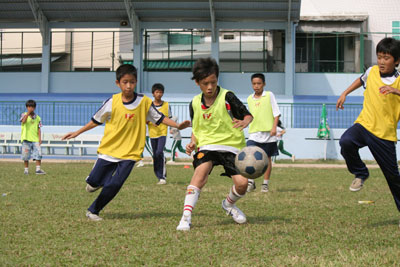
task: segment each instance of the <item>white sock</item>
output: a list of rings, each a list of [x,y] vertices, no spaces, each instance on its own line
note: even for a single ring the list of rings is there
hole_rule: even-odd
[[[252,179],[248,179],[248,183],[250,183],[254,184],[254,180]]]
[[[28,168],[24,168],[24,171],[28,171],[30,169]]]
[[[230,191],[230,192],[226,198],[225,202],[226,206],[231,206],[235,204],[236,202],[237,201],[245,195],[242,195],[238,194],[235,188],[235,186],[233,186]]]
[[[36,166],[36,171],[39,171],[41,169],[40,165],[38,166]]]
[[[195,186],[191,185],[190,184],[187,188],[184,204],[184,210],[183,212],[185,217],[191,216],[192,211],[194,208],[199,198],[201,190]]]
[[[268,185],[269,184],[269,180],[264,180],[263,183],[264,184]]]

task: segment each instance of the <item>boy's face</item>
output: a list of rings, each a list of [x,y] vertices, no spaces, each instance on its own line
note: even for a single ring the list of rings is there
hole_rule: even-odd
[[[380,52],[376,54],[378,55],[377,56],[378,66],[381,74],[391,74],[394,70],[397,64],[399,64],[400,59],[399,59],[396,61],[395,61],[393,56],[392,55]]]
[[[217,77],[215,74],[211,74],[205,78],[196,82],[197,85],[199,86],[205,97],[211,97],[215,96],[217,89],[218,78]]]
[[[27,106],[26,109],[27,107],[27,111],[29,114],[33,114],[35,109],[35,107],[31,106]]]
[[[121,90],[123,95],[126,96],[132,96],[134,92],[137,82],[137,81],[134,75],[130,74],[125,74],[120,80],[116,80],[117,87],[118,86]]]
[[[261,78],[257,78],[257,77],[252,79],[252,86],[254,91],[256,95],[258,95],[262,94],[262,93],[264,89],[265,83]]]
[[[156,101],[161,101],[162,95],[163,97],[164,92],[160,90],[156,90],[153,92],[153,96]]]

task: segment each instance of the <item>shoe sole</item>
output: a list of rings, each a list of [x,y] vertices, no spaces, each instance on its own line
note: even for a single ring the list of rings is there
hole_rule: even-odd
[[[362,187],[355,189],[350,187],[349,190],[353,192],[356,192],[361,190],[362,188]]]
[[[86,190],[87,192],[92,193],[96,191],[102,187],[95,187],[97,188],[92,187],[88,184],[87,183]]]

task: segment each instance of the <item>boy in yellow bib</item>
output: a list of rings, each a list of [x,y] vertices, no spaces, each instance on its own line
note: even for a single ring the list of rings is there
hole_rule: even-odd
[[[41,168],[41,163],[42,155],[40,146],[42,142],[41,137],[41,129],[42,125],[40,116],[35,113],[36,106],[36,102],[33,100],[27,100],[26,105],[27,111],[21,114],[20,120],[21,124],[21,133],[22,151],[22,155],[21,157],[24,162],[24,174],[30,174],[28,169],[29,165],[29,159],[32,157],[36,162],[36,174],[41,175],[46,174]]]
[[[135,163],[140,160],[145,145],[146,129],[146,121],[150,121],[158,125],[162,123],[166,125],[183,129],[190,125],[190,120],[179,124],[166,117],[155,108],[151,99],[142,94],[136,94],[135,89],[137,82],[137,72],[135,67],[129,64],[125,64],[118,67],[116,71],[116,85],[121,89],[121,93],[115,94],[103,103],[99,110],[95,113],[90,122],[77,131],[66,134],[62,140],[74,138],[82,133],[91,129],[105,122],[104,136],[98,149],[98,158],[91,172],[86,180],[87,185],[86,190],[91,193],[102,187],[103,188],[97,198],[88,209],[86,215],[90,220],[97,221],[103,220],[98,216],[100,211],[114,198],[128,177]]]
[[[400,118],[400,77],[399,73],[395,68],[400,63],[400,42],[392,38],[384,38],[377,45],[376,50],[378,65],[371,67],[358,79],[353,82],[341,95],[336,104],[336,109],[342,109],[347,95],[363,85],[365,87],[364,96],[363,108],[353,126],[346,130],[340,139],[341,153],[346,161],[348,169],[355,177],[349,189],[354,192],[361,190],[365,180],[370,176],[367,167],[361,159],[359,153],[359,149],[367,145],[381,169],[386,179],[398,209],[400,212],[400,176],[398,168],[395,145],[397,141],[397,125]]]
[[[186,151],[189,155],[196,150],[193,163],[195,170],[190,183],[187,189],[184,204],[183,215],[176,230],[185,231],[190,230],[191,224],[191,214],[198,200],[201,190],[207,182],[208,177],[215,165],[222,165],[225,171],[225,175],[231,177],[234,184],[226,198],[222,202],[222,207],[228,215],[232,216],[233,220],[237,223],[242,224],[246,222],[246,217],[242,211],[234,204],[245,195],[247,187],[247,179],[240,175],[234,164],[234,160],[238,151],[245,146],[245,139],[242,130],[254,119],[247,109],[239,99],[232,92],[222,88],[218,84],[219,67],[215,60],[210,58],[200,58],[196,62],[193,68],[193,79],[200,88],[202,93],[194,97],[189,108],[192,121],[192,134],[190,143],[186,147]]]
[[[168,132],[168,127],[165,125],[156,125],[148,121],[148,127],[150,140],[152,149],[153,165],[153,169],[155,174],[159,181],[158,184],[161,185],[166,184],[166,179],[167,175],[166,170],[166,160],[164,154],[165,145]],[[172,118],[170,108],[168,102],[161,100],[164,93],[164,87],[161,83],[157,83],[152,86],[152,93],[154,98],[153,103],[157,110],[167,117]]]
[[[261,73],[256,73],[251,76],[251,81],[254,92],[247,99],[249,109],[254,118],[249,127],[249,135],[247,143],[247,146],[257,146],[264,150],[268,158],[268,165],[260,191],[265,193],[269,191],[269,184],[272,168],[272,157],[279,155],[277,145],[278,139],[276,135],[277,133],[277,125],[281,114],[277,102],[273,93],[269,91],[264,91],[265,84],[265,76]],[[248,178],[248,183],[247,192],[251,192],[256,188],[254,180]]]

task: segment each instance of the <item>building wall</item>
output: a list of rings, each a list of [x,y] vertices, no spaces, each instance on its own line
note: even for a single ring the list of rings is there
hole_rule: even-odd
[[[399,21],[400,7],[398,0],[387,0],[383,1],[365,0],[354,0],[350,1],[346,0],[302,0],[301,5],[300,16],[329,16],[333,17],[337,15],[343,16],[346,15],[350,16],[353,15],[368,14],[368,25],[367,32],[392,32],[392,21]],[[373,64],[376,62],[375,49],[376,45],[384,36],[380,34],[372,35],[372,48],[370,52],[371,59]]]

